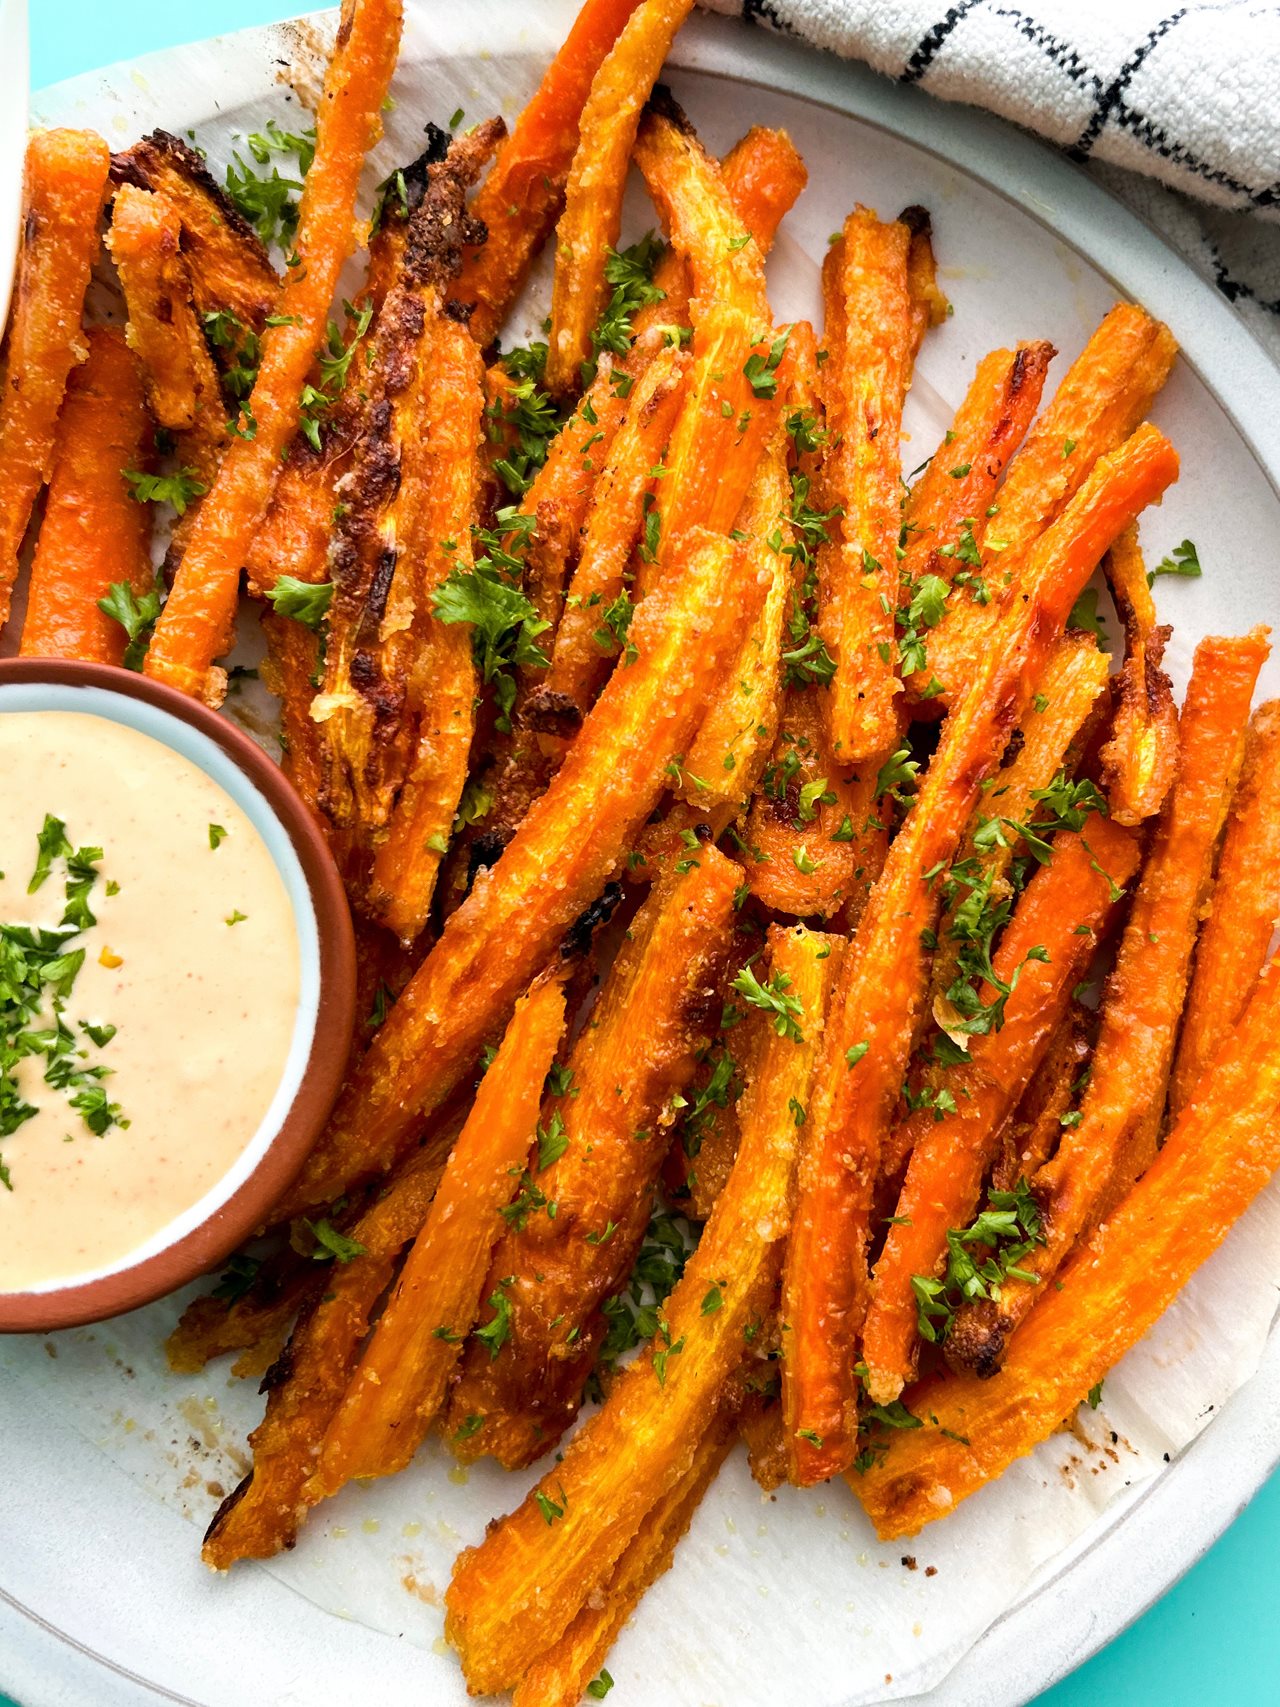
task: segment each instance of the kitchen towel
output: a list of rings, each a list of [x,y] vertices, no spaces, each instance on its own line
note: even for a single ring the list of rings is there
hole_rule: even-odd
[[[701,0],[709,8],[780,30],[947,100],[966,102],[1014,121],[1061,148],[1170,240],[1239,310],[1273,357],[1280,362],[1280,7],[1249,0],[1203,0],[1170,10],[1167,0],[958,0],[949,7],[936,0]]]

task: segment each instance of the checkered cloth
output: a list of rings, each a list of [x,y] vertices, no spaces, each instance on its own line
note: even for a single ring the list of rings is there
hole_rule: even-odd
[[[984,107],[1058,145],[1157,228],[1235,305],[1275,358],[1280,361],[1280,7],[1249,0],[1196,0],[1170,11],[1150,0],[960,0],[944,9],[939,0],[701,0],[707,7],[771,26],[941,97]]]

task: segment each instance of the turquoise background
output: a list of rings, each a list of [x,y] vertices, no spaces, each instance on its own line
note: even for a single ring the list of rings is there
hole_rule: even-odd
[[[1262,1706],[1280,1701],[1280,1562],[1280,1481],[1267,1486],[1210,1554],[1134,1627],[1066,1681],[1041,1698],[1041,1707],[1194,1707],[1248,1698]],[[112,61],[210,34],[294,15],[300,7],[271,0],[126,0],[111,6],[100,0],[32,0],[32,74],[35,87]]]

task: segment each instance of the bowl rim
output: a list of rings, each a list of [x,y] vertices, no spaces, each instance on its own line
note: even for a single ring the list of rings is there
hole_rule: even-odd
[[[314,909],[319,968],[317,1011],[299,1089],[251,1173],[204,1221],[150,1256],[92,1280],[39,1292],[0,1293],[0,1333],[46,1332],[95,1322],[148,1304],[218,1266],[244,1241],[268,1222],[272,1205],[279,1201],[297,1176],[336,1099],[344,1074],[354,1021],[356,957],[353,926],[345,891],[325,838],[313,814],[278,765],[244,732],[206,705],[144,675],[112,665],[60,659],[14,658],[0,660],[0,686],[29,685],[96,689],[121,698],[140,701],[187,724],[214,742],[248,780],[282,827],[299,862]]]

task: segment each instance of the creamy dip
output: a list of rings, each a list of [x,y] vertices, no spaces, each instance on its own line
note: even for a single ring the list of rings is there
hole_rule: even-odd
[[[0,1291],[14,1291],[84,1275],[120,1262],[192,1207],[228,1173],[254,1136],[282,1079],[297,1014],[300,968],[297,929],[284,883],[261,836],[226,792],[194,763],[150,736],[102,717],[78,712],[23,711],[0,714],[0,773],[6,806],[0,821],[0,1008],[4,1065],[0,1075]],[[23,950],[22,926],[67,936],[65,944],[38,937],[14,1002],[14,954]],[[19,1004],[39,1010],[23,1019]]]

